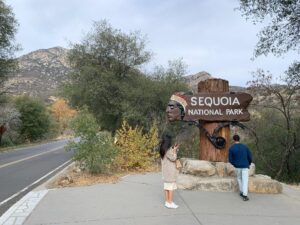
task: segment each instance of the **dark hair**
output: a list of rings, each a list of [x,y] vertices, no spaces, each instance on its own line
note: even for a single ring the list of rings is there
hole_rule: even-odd
[[[163,159],[164,156],[168,150],[171,146],[172,142],[172,137],[169,135],[167,134],[163,136],[162,139],[160,146],[160,150],[159,152],[162,159]]]
[[[233,140],[237,142],[240,141],[240,136],[236,134],[233,136]]]

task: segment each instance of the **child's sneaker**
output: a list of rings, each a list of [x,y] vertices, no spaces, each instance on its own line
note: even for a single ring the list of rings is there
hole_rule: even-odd
[[[173,201],[171,204],[171,208],[175,209],[179,207],[180,206],[176,205]]]
[[[165,207],[170,208],[171,208],[171,204],[167,202],[165,202]]]

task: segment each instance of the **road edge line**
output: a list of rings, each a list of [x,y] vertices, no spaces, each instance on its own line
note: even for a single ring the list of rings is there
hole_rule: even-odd
[[[12,199],[16,197],[36,184],[47,177],[48,176],[55,172],[64,166],[71,161],[71,159],[67,161],[53,170],[49,172],[45,175],[32,183],[26,187],[24,188],[20,191],[11,196],[0,203],[0,206],[4,204]]]
[[[75,163],[74,161],[72,162],[56,174],[43,183],[36,187],[34,190],[43,190],[47,189],[50,190],[54,190],[58,188],[50,188],[47,186],[57,179],[65,174],[66,174],[70,167],[71,167],[76,164]]]

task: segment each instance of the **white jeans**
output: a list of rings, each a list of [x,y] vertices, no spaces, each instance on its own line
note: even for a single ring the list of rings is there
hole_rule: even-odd
[[[237,180],[239,187],[240,192],[245,196],[249,195],[248,194],[248,185],[249,169],[247,168],[236,168]]]

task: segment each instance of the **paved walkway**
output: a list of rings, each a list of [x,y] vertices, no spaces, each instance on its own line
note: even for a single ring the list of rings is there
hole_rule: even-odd
[[[178,190],[175,195],[175,201],[180,207],[177,209],[168,209],[164,207],[161,173],[150,173],[143,175],[132,175],[125,177],[117,184],[99,184],[94,186],[70,188],[56,189],[47,191],[39,190],[36,194],[41,196],[39,204],[37,199],[35,199],[36,206],[29,216],[19,224],[16,217],[14,221],[8,221],[13,215],[7,217],[5,221],[1,223],[1,217],[0,224],[50,225],[56,224],[63,225],[146,225],[164,225],[168,224],[177,225],[268,225],[300,225],[300,190],[292,189],[287,186],[284,187],[284,193],[275,195],[249,193],[250,201],[244,203],[236,193],[224,193]],[[31,200],[25,199],[23,203]]]

